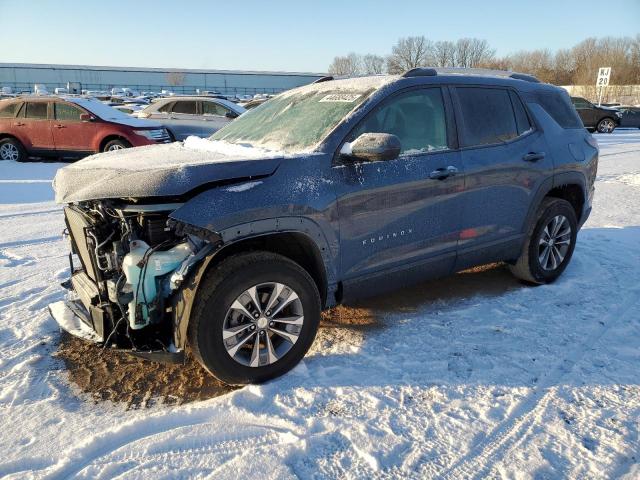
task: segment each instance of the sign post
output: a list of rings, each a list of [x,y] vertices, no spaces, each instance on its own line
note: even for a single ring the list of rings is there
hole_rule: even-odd
[[[599,100],[598,105],[601,105],[602,96],[604,89],[609,85],[609,81],[611,72],[611,67],[602,67],[599,68],[596,86],[600,88],[599,93]]]

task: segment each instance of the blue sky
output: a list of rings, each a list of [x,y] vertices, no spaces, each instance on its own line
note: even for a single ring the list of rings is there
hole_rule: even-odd
[[[127,66],[301,71],[325,72],[333,56],[350,52],[387,54],[399,36],[424,35],[433,40],[454,40],[461,37],[485,38],[500,55],[524,49],[548,48],[553,50],[572,46],[588,36],[635,35],[640,32],[640,0],[618,0],[611,2],[585,0],[485,1],[312,1],[257,1],[227,2],[143,0],[77,1],[0,0],[0,62],[56,63]]]

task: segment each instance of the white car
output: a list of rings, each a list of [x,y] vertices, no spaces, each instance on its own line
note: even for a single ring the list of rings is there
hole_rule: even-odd
[[[136,114],[138,118],[152,119],[161,123],[171,134],[175,140],[181,141],[190,136],[208,137],[246,111],[243,107],[227,100],[214,97],[192,96],[174,96],[157,100]]]

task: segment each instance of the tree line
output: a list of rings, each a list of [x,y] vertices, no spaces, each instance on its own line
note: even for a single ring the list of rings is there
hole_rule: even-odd
[[[383,74],[381,73],[398,74],[413,68],[426,66],[441,67],[484,68],[515,71],[534,75],[542,81],[558,85],[594,85],[599,67],[612,67],[611,84],[622,85],[640,84],[640,33],[634,37],[619,37],[587,38],[571,48],[554,51],[547,49],[526,50],[499,57],[486,40],[474,38],[463,38],[456,41],[433,41],[423,36],[413,36],[401,38],[392,46],[391,53],[387,55],[349,53],[344,56],[336,56],[328,69],[330,74],[344,76]]]

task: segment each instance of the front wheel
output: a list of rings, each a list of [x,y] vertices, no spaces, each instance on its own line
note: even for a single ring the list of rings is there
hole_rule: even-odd
[[[229,257],[208,272],[199,285],[189,326],[189,343],[196,359],[215,377],[228,384],[258,383],[280,376],[293,368],[304,356],[312,344],[319,324],[321,304],[316,284],[307,272],[296,263],[283,256],[267,252],[253,252]]]
[[[602,118],[598,123],[597,127],[597,131],[600,133],[611,133],[614,131],[615,127],[615,122],[610,118]]]
[[[129,148],[131,147],[131,144],[130,144],[124,140],[119,139],[115,139],[106,143],[103,149],[103,152],[114,151]]]
[[[530,229],[521,254],[516,263],[509,267],[514,276],[524,281],[536,284],[550,283],[556,280],[566,268],[571,259],[575,246],[577,235],[577,223],[575,211],[570,203],[562,199],[551,197],[546,197],[539,207],[535,221]]]

